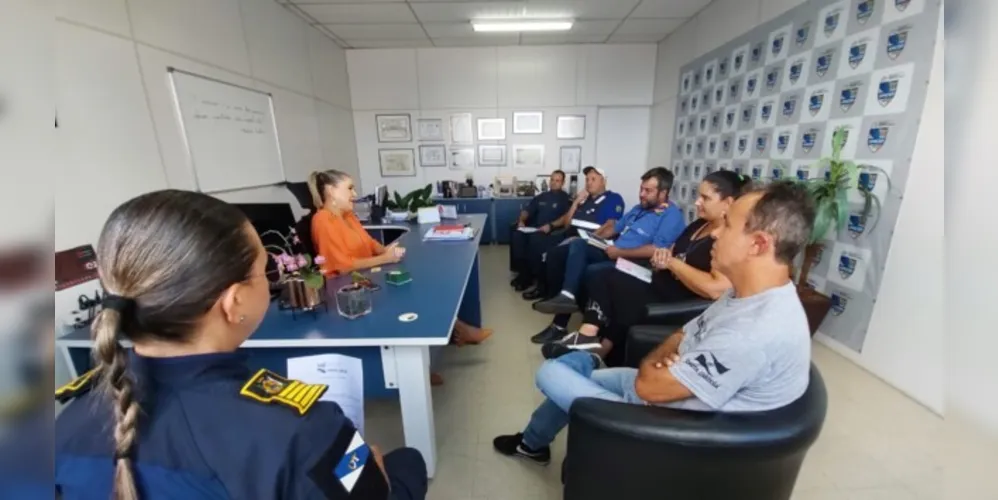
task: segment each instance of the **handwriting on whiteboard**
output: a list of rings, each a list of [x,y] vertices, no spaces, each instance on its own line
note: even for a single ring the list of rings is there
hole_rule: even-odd
[[[264,134],[265,130],[263,126],[265,112],[242,105],[231,105],[202,98],[198,107],[194,112],[193,116],[194,120],[206,120],[216,122],[234,122],[242,133],[249,134]]]

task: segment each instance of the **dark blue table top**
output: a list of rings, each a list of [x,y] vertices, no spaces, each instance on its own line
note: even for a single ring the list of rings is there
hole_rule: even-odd
[[[298,312],[294,318],[291,311],[281,311],[274,301],[256,332],[244,343],[242,347],[295,347],[397,345],[446,345],[477,255],[479,242],[487,217],[484,213],[460,216],[459,222],[471,225],[476,230],[475,239],[464,241],[423,241],[423,236],[434,224],[423,225],[400,223],[389,225],[410,229],[396,241],[406,249],[406,256],[400,264],[384,266],[379,273],[363,272],[382,288],[372,293],[373,309],[371,313],[358,319],[348,320],[337,313],[334,292],[351,281],[349,275],[327,280],[328,312],[321,308],[313,313]],[[89,329],[78,329],[60,338],[59,342],[66,346],[90,346]],[[398,287],[384,283],[387,271],[399,268],[409,271],[413,282]],[[400,315],[411,312],[418,314],[416,321],[406,323],[398,319]]]

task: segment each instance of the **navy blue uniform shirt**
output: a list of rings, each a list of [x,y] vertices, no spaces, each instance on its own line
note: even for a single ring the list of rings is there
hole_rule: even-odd
[[[145,500],[162,499],[387,499],[389,490],[381,471],[351,423],[335,403],[317,401],[326,386],[302,384],[263,370],[253,373],[245,366],[245,355],[238,352],[155,359],[130,355],[129,368],[138,380],[137,393],[142,410],[132,455],[140,496]],[[108,500],[113,482],[113,416],[109,399],[90,382],[68,392],[77,398],[67,406],[56,422],[55,479],[63,500],[87,499]]]
[[[592,223],[597,225],[601,225],[612,219],[618,220],[623,216],[625,205],[622,196],[614,192],[608,190],[598,196],[594,196],[590,195],[576,210],[573,219]]]
[[[539,227],[550,223],[561,217],[567,212],[571,205],[572,201],[568,193],[562,190],[555,191],[547,191],[537,195],[531,200],[525,209],[528,213],[528,224],[534,227]]]

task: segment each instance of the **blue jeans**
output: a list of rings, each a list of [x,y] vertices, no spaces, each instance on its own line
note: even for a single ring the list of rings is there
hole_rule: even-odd
[[[593,281],[593,277],[599,273],[608,269],[614,269],[616,264],[615,261],[604,261],[588,265],[584,270],[582,284],[590,283]],[[565,329],[571,318],[572,314],[557,314],[551,323]],[[580,294],[577,292],[570,292],[576,296],[576,300],[579,305],[580,309],[584,307],[587,300],[586,294]]]
[[[611,262],[605,251],[588,244],[585,240],[579,238],[570,241],[565,263],[565,276],[563,281],[562,290],[573,294],[577,293],[580,284],[588,267],[593,264]]]
[[[536,383],[538,388],[547,398],[534,412],[524,432],[523,443],[532,449],[548,446],[556,436],[569,422],[568,412],[575,399],[588,397],[633,404],[646,404],[636,394],[634,386],[638,371],[632,368],[611,368],[594,370],[592,357],[587,352],[574,352],[546,362],[540,367],[536,375]]]

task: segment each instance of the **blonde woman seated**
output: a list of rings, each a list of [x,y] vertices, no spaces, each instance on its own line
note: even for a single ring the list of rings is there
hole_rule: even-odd
[[[311,222],[311,236],[316,252],[324,258],[323,270],[326,275],[336,275],[400,262],[405,257],[405,249],[396,243],[385,246],[373,239],[363,227],[354,212],[354,200],[357,196],[354,181],[348,174],[334,169],[313,173],[309,176],[308,183],[316,209]],[[459,346],[480,344],[492,334],[492,330],[473,326],[458,319],[454,327],[454,343]],[[431,380],[438,386],[443,379],[437,374],[431,374]]]

